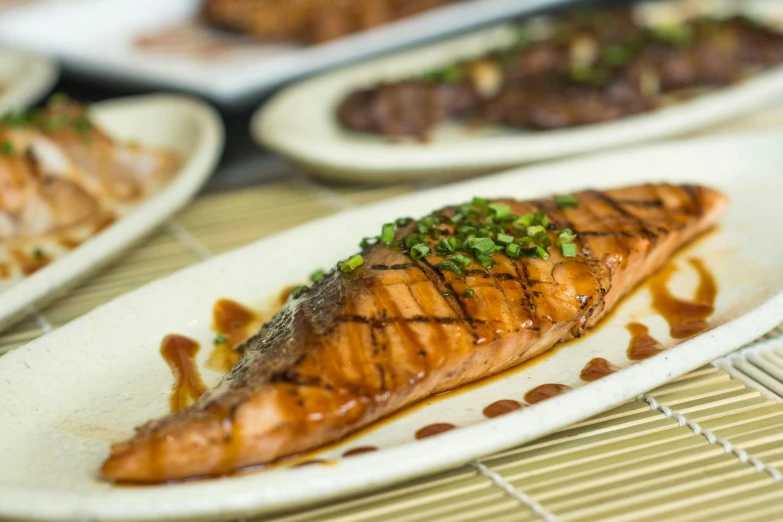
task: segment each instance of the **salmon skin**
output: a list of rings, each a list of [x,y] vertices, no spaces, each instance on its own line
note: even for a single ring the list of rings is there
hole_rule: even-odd
[[[477,254],[462,270],[446,270],[440,241],[429,240],[425,256],[381,242],[363,249],[363,264],[352,271],[333,270],[300,296],[292,297],[281,311],[242,347],[243,357],[215,389],[206,393],[194,405],[139,427],[132,439],[114,445],[101,471],[106,479],[146,483],[222,475],[241,468],[264,464],[322,446],[424,398],[497,373],[521,363],[592,327],[646,277],[661,267],[675,251],[715,224],[727,203],[725,195],[703,186],[655,184],[603,191],[586,191],[571,195],[563,202],[557,198],[523,201],[500,199],[484,203],[500,212],[521,216],[545,216],[545,238],[536,227],[526,229],[549,247],[547,256],[512,256],[517,247],[501,250],[504,237],[496,236],[500,248],[488,257]],[[460,206],[439,210],[442,219],[430,231],[442,240],[462,231],[454,216]],[[395,240],[412,235],[420,221],[397,227]],[[564,231],[575,232],[571,247],[561,247]]]

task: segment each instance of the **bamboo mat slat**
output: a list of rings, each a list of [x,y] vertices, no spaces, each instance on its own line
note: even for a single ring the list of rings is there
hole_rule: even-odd
[[[779,467],[783,462],[783,406],[711,366],[648,393],[660,407],[654,408],[642,397],[524,446],[481,459],[477,462],[527,500],[523,501],[509,494],[472,464],[438,475],[298,512],[253,520],[284,522],[332,521],[336,522],[448,520],[463,521],[497,520],[634,521],[750,520],[756,517],[783,518],[783,487],[778,477],[753,463]],[[537,513],[530,504],[542,508]],[[729,443],[729,452],[722,441]]]

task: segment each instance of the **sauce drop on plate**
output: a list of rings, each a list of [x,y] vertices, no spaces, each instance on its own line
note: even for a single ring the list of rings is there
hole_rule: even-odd
[[[525,396],[525,400],[528,404],[532,405],[571,390],[572,388],[566,385],[549,383],[538,386],[527,392]]]
[[[627,351],[628,358],[632,360],[641,360],[649,358],[665,350],[658,341],[649,335],[649,330],[645,325],[638,323],[629,323],[626,327],[632,335]]]
[[[207,390],[203,382],[194,359],[199,350],[199,343],[185,336],[171,334],[165,337],[161,344],[160,352],[164,359],[170,367],[175,380],[170,399],[170,408],[173,413],[193,403]]]
[[[448,423],[436,423],[424,427],[415,432],[415,439],[422,439],[440,434],[451,430],[456,428],[456,426],[452,424]]]
[[[503,400],[499,400],[487,406],[483,411],[484,416],[488,418],[492,418],[500,416],[522,408],[524,406],[519,401],[504,399]]]
[[[580,377],[583,381],[590,382],[600,379],[615,372],[619,369],[607,360],[603,358],[594,358],[587,363],[580,373]]]
[[[218,335],[214,349],[207,363],[207,367],[218,371],[227,372],[236,365],[242,355],[236,348],[255,333],[261,322],[261,318],[258,313],[237,302],[226,299],[221,299],[215,303],[213,310],[213,329]]]
[[[669,323],[671,337],[680,339],[690,337],[707,330],[708,326],[706,320],[714,311],[714,305],[717,292],[717,286],[713,276],[700,259],[693,258],[688,261],[697,271],[699,275],[699,285],[693,300],[683,300],[672,295],[667,286],[676,268],[674,264],[669,264],[651,279],[650,288],[653,298],[653,306]]]
[[[348,457],[361,454],[377,451],[379,449],[374,446],[359,446],[346,451],[343,453],[343,457]]]

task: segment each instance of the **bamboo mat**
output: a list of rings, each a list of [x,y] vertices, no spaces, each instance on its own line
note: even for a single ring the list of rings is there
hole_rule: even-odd
[[[783,462],[783,406],[709,365],[616,408],[521,447],[487,457],[449,471],[376,492],[280,516],[255,520],[286,522],[340,521],[344,522],[449,520],[454,522],[483,521],[679,521],[754,521],[783,520],[783,487],[779,468]]]
[[[413,522],[429,520],[468,521],[702,521],[754,521],[783,520],[783,405],[775,401],[783,396],[783,342],[775,336],[607,412],[523,446],[483,458],[454,469],[370,493],[253,521],[305,522],[310,521],[368,522],[373,521]],[[32,310],[29,317],[0,336],[0,354],[21,345],[81,315],[123,293],[206,258],[294,226],[355,206],[410,192],[420,187],[406,185],[371,189],[330,187],[298,177],[232,192],[203,195],[139,245],[43,310]],[[783,121],[783,111],[775,121],[765,112],[765,127]]]

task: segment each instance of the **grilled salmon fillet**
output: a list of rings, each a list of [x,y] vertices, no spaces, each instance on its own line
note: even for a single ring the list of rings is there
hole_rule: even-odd
[[[503,245],[509,237],[495,233],[496,252],[477,255],[461,265],[447,262],[464,258],[447,252],[447,239],[466,232],[457,216],[466,206],[437,210],[434,218],[396,227],[395,243],[364,246],[361,266],[332,271],[305,292],[290,299],[285,307],[240,348],[244,356],[219,384],[191,406],[140,427],[129,441],[115,444],[101,471],[107,479],[148,483],[224,474],[240,468],[263,464],[327,444],[423,398],[497,373],[545,352],[558,343],[578,336],[595,324],[646,277],[661,267],[678,249],[715,224],[728,201],[723,194],[703,186],[655,184],[604,191],[586,191],[564,197],[528,201],[494,200],[483,202],[496,212],[489,222],[506,224],[509,212],[517,223],[535,215],[545,234],[534,224],[526,230],[549,248],[535,256],[536,246],[521,250]],[[429,229],[418,247],[394,246],[414,237],[421,224]],[[483,245],[482,239],[468,238],[465,243]]]

